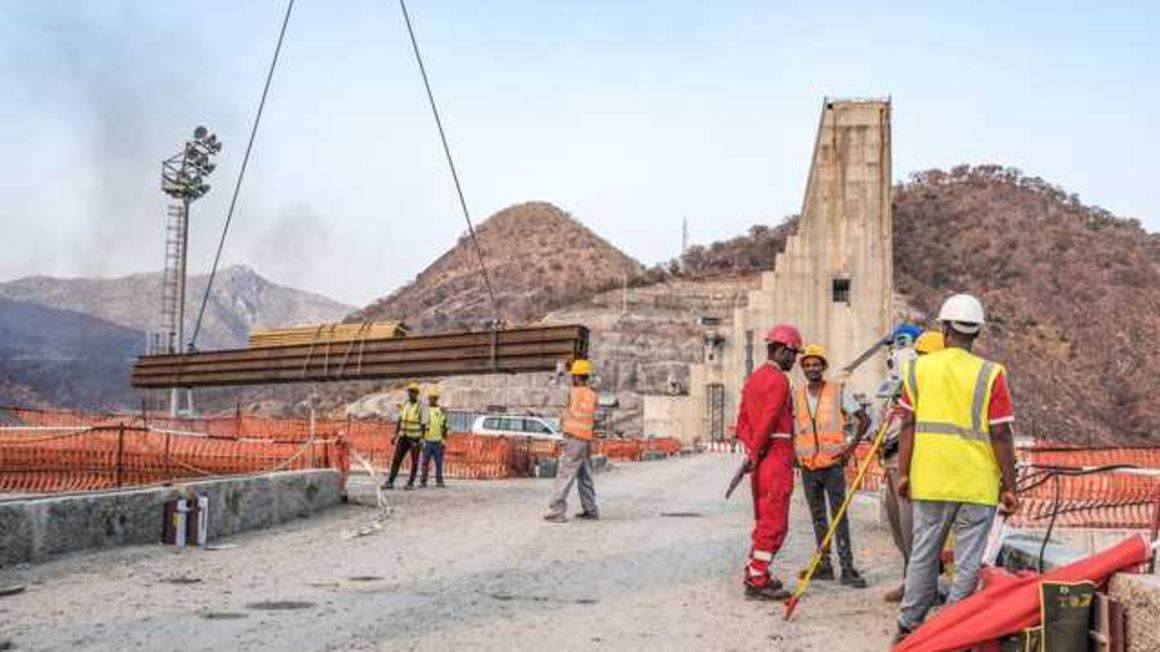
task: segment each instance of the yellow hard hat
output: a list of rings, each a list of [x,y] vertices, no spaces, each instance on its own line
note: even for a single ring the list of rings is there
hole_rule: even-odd
[[[829,366],[827,351],[823,346],[816,344],[809,344],[802,352],[800,358],[800,362],[804,362],[806,358],[812,357],[820,359],[825,366]]]
[[[405,387],[406,391],[410,392],[412,391],[417,392],[421,391],[421,387],[419,383],[415,381],[411,381]]]
[[[945,340],[942,331],[927,330],[920,335],[915,342],[914,347],[916,352],[922,354],[927,354],[942,351],[945,347]]]
[[[427,396],[430,398],[439,398],[441,394],[441,389],[438,387],[432,387],[428,389]]]
[[[572,363],[570,371],[571,375],[576,376],[586,376],[591,375],[592,367],[590,362],[586,359],[577,359]]]

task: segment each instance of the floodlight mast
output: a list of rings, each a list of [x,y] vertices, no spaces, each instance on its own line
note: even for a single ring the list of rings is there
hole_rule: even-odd
[[[173,200],[167,210],[168,215],[161,303],[161,332],[154,335],[149,345],[149,354],[176,354],[185,352],[188,348],[184,341],[184,315],[187,268],[188,222],[190,205],[209,191],[211,186],[204,181],[214,170],[216,165],[211,159],[221,151],[222,143],[202,125],[194,130],[192,139],[186,141],[181,152],[162,161],[161,190]],[[170,415],[176,417],[179,413],[179,389],[171,390],[170,403]],[[193,409],[191,392],[187,392],[187,409],[191,414]]]

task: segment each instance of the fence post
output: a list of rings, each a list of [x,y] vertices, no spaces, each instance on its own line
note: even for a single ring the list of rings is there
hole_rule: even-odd
[[[166,477],[167,482],[172,483],[173,479],[170,452],[170,445],[171,433],[167,430],[165,434],[164,456]]]
[[[116,473],[116,486],[121,489],[123,482],[123,463],[124,441],[125,428],[123,422],[118,428],[117,460]]]

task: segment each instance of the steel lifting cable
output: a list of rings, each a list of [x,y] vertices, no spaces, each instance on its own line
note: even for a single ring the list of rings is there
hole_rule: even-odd
[[[497,327],[500,322],[500,311],[483,255],[464,195],[445,132],[419,48],[409,13],[404,0],[399,0],[400,7],[409,35],[416,61],[420,71],[430,106],[438,131],[447,163],[454,183],[458,198],[479,263],[483,279],[491,302],[494,315],[493,327]]]
[[[253,122],[237,179],[233,191],[226,217],[197,318],[189,343],[189,349],[193,349],[198,336],[220,261],[226,239],[246,172],[259,125],[261,120],[274,73],[282,47],[295,0],[289,0],[284,16],[276,45],[266,77],[257,111]]]

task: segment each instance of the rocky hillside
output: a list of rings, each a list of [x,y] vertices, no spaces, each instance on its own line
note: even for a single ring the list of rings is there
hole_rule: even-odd
[[[223,269],[218,272],[197,344],[201,350],[244,346],[250,329],[298,324],[337,321],[350,312],[352,307],[319,295],[273,284],[248,267],[239,265]],[[161,291],[161,273],[153,272],[111,279],[28,277],[0,284],[0,297],[47,307],[83,313],[144,333],[158,328]],[[208,275],[189,277],[187,289],[186,330],[190,332],[204,293]]]
[[[0,298],[0,402],[7,404],[47,404],[94,407],[132,404],[132,393],[128,384],[130,364],[145,340],[142,333],[85,314]]]
[[[156,329],[161,291],[159,272],[112,279],[30,277],[0,284],[0,402],[75,407],[137,407],[140,398],[128,385],[131,361],[145,349],[146,331]],[[244,346],[251,328],[338,321],[353,308],[318,295],[275,285],[245,266],[222,269],[217,276],[198,345],[203,349]],[[187,330],[191,325],[205,289],[206,276],[190,277]],[[236,391],[218,390],[205,392],[208,399],[221,397],[220,403],[233,406]],[[300,392],[273,392],[278,396],[297,396]],[[202,401],[203,406],[212,406],[214,401]]]
[[[1160,371],[1160,236],[1144,231],[1137,220],[1119,219],[1102,209],[1083,205],[1077,197],[1039,179],[997,166],[961,166],[949,171],[934,170],[917,174],[894,190],[894,216],[896,289],[908,305],[932,317],[945,296],[962,290],[980,295],[992,319],[980,352],[1009,365],[1022,433],[1080,442],[1142,440],[1160,432],[1160,403],[1153,392]],[[779,246],[772,232],[797,227],[793,217],[782,226],[689,252],[683,266],[686,278],[710,278],[750,270],[754,251],[769,252],[769,244]]]
[[[1155,397],[1160,361],[1160,235],[1147,233],[1136,220],[1116,218],[1105,210],[1083,205],[1077,197],[1039,179],[997,166],[958,167],[948,172],[934,170],[918,174],[894,191],[896,287],[919,309],[933,315],[943,297],[956,290],[977,293],[988,307],[990,321],[983,352],[1009,365],[1023,433],[1083,442],[1141,440],[1160,433],[1160,402]]]
[[[701,315],[728,319],[733,309],[744,304],[746,293],[755,287],[756,277],[696,282],[677,280],[604,292],[544,316],[545,323],[583,323],[590,328],[590,349],[600,390],[606,401],[615,398],[616,407],[609,411],[605,427],[611,432],[635,437],[642,434],[642,394],[662,394],[670,391],[670,380],[677,389],[688,389],[690,364],[703,361],[703,332],[696,319]],[[444,404],[460,409],[484,411],[488,406],[504,406],[509,410],[555,416],[567,399],[567,385],[550,382],[552,374],[544,374],[459,377],[441,380]],[[387,414],[403,395],[397,388],[366,395],[348,405],[350,412],[357,415]]]
[[[756,225],[751,227],[748,234],[708,245],[696,245],[689,248],[677,263],[668,265],[669,270],[679,270],[678,275],[699,279],[752,275],[773,269],[776,256],[784,250],[788,237],[796,231],[798,216],[790,216],[775,227]]]
[[[476,231],[503,319],[515,324],[533,321],[559,307],[566,306],[623,283],[626,277],[634,278],[641,272],[641,265],[605,241],[556,206],[543,202],[529,202],[503,209],[477,227]],[[494,316],[471,239],[465,236],[409,284],[351,316],[350,320],[375,319],[402,319],[416,332],[479,329]]]

